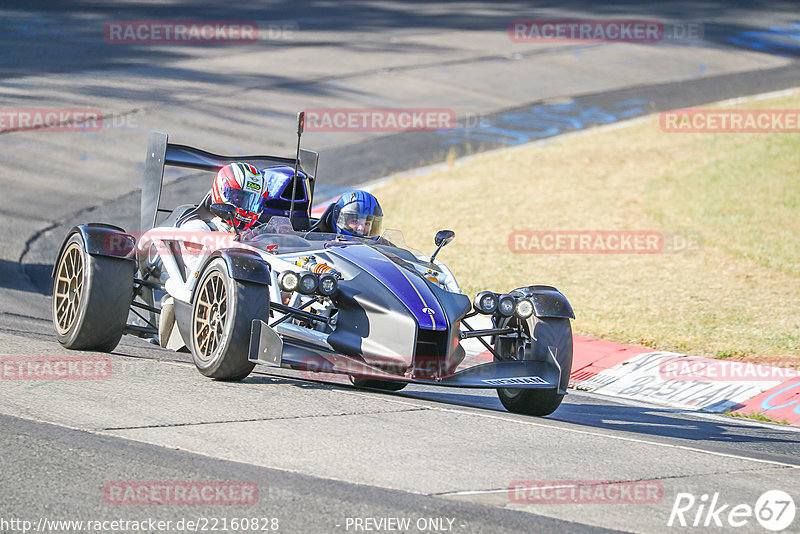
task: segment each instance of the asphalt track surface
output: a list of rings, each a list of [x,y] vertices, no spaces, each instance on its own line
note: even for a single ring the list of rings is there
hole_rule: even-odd
[[[653,112],[792,87],[800,80],[795,37],[774,31],[797,23],[797,6],[772,2],[675,2],[662,6],[628,2],[572,2],[532,5],[520,3],[260,3],[205,6],[192,2],[98,4],[6,2],[0,9],[3,46],[0,61],[2,108],[89,107],[101,109],[107,126],[95,132],[3,131],[0,135],[2,193],[0,209],[0,353],[4,356],[69,355],[55,341],[50,321],[49,268],[66,229],[76,222],[105,221],[136,229],[138,193],[148,130],[169,131],[172,140],[218,152],[292,154],[294,112],[311,107],[446,107],[455,111],[463,127],[450,131],[389,134],[309,132],[304,145],[320,149],[322,194],[456,155],[507,146]],[[766,490],[783,489],[797,499],[800,434],[792,429],[613,400],[574,391],[550,418],[532,418],[505,413],[493,392],[410,387],[398,394],[358,391],[342,380],[322,382],[296,373],[261,369],[238,385],[204,380],[185,356],[127,337],[111,355],[112,375],[107,381],[0,382],[1,531],[14,532],[3,520],[82,520],[277,517],[284,532],[355,532],[354,519],[407,518],[429,531],[510,532],[672,531],[666,524],[677,493],[718,494],[721,503],[753,505]],[[514,18],[655,18],[671,24],[703,23],[704,40],[643,45],[620,43],[511,44],[505,29]],[[112,45],[101,38],[105,21],[149,19],[254,20],[297,30],[288,38],[241,45],[181,46],[160,44]],[[112,481],[247,481],[259,486],[259,503],[248,506],[119,506],[105,501],[102,488]],[[657,481],[664,497],[646,504],[531,504],[510,499],[508,485],[518,481]],[[164,201],[179,204],[198,198],[210,177],[176,173],[168,175]],[[754,519],[738,531],[762,531]]]

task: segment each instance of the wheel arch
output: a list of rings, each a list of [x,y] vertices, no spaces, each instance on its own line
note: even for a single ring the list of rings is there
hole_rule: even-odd
[[[206,259],[201,268],[197,272],[199,278],[208,267],[208,265],[216,259],[221,259],[225,262],[229,276],[236,281],[270,286],[271,272],[270,265],[257,253],[253,251],[240,249],[220,249],[215,251]],[[198,288],[195,286],[192,296],[194,300],[194,292]]]
[[[51,272],[51,278],[55,278],[58,261],[64,252],[67,243],[73,235],[77,233],[81,235],[87,253],[94,256],[101,256],[134,261],[135,239],[132,235],[126,233],[124,229],[110,224],[100,223],[89,223],[72,227],[62,242]]]

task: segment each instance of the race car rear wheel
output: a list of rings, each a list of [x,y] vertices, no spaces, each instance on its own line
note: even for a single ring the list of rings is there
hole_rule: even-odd
[[[68,349],[110,352],[117,346],[124,332],[133,295],[134,263],[129,260],[88,254],[81,233],[74,233],[69,237],[56,264],[52,302],[53,321],[58,341]]]
[[[556,351],[556,359],[561,367],[562,373],[559,389],[565,390],[568,384],[571,369],[573,344],[570,320],[561,318],[540,318],[533,316],[527,320],[527,329],[533,340],[533,359],[543,360],[549,357],[549,347],[553,347]],[[497,393],[502,404],[509,412],[540,416],[545,416],[554,412],[562,402],[564,394],[559,394],[557,389],[540,389],[498,388]]]
[[[215,259],[206,268],[196,289],[192,310],[191,338],[190,343],[194,362],[199,371],[206,376],[217,379],[233,381],[242,379],[249,375],[255,365],[248,358],[251,324],[252,320],[257,319],[267,320],[269,312],[269,298],[268,287],[260,284],[246,283],[235,280],[229,276],[227,266],[223,259]]]
[[[383,380],[361,379],[350,376],[350,379],[354,386],[361,388],[369,388],[380,389],[390,391],[399,391],[406,387],[407,383],[402,381],[387,380]]]

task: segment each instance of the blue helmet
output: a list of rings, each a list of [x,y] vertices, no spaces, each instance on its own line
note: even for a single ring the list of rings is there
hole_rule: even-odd
[[[383,213],[377,199],[371,194],[362,190],[358,190],[343,194],[333,207],[331,225],[335,232],[339,234],[362,237],[374,237],[381,233]]]

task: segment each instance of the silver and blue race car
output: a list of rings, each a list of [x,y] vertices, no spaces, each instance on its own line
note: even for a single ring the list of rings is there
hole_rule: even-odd
[[[532,285],[501,294],[483,290],[472,299],[463,294],[452,272],[435,257],[456,235],[447,229],[435,235],[435,251],[430,257],[407,246],[400,231],[386,229],[378,238],[359,238],[315,231],[316,219],[311,215],[319,154],[300,148],[302,116],[298,119],[298,148],[296,158],[265,156],[221,156],[183,145],[169,143],[166,133],[151,132],[142,191],[140,232],[134,233],[110,224],[92,223],[74,226],[65,237],[53,269],[53,320],[58,340],[65,348],[111,352],[125,333],[148,339],[170,350],[189,351],[199,372],[217,380],[243,380],[259,364],[312,372],[349,375],[355,386],[397,391],[409,384],[496,389],[502,404],[511,412],[544,416],[557,409],[566,393],[572,360],[571,304],[554,286]],[[294,166],[294,176],[271,191],[259,224],[242,233],[186,232],[178,223],[190,216],[232,218],[232,206],[210,203],[209,196],[197,205],[161,206],[161,192],[165,165],[215,172],[223,166],[239,160],[259,168]],[[483,344],[490,358],[480,361],[466,357],[463,341],[474,338]],[[472,328],[469,321],[480,321],[484,328]]]

